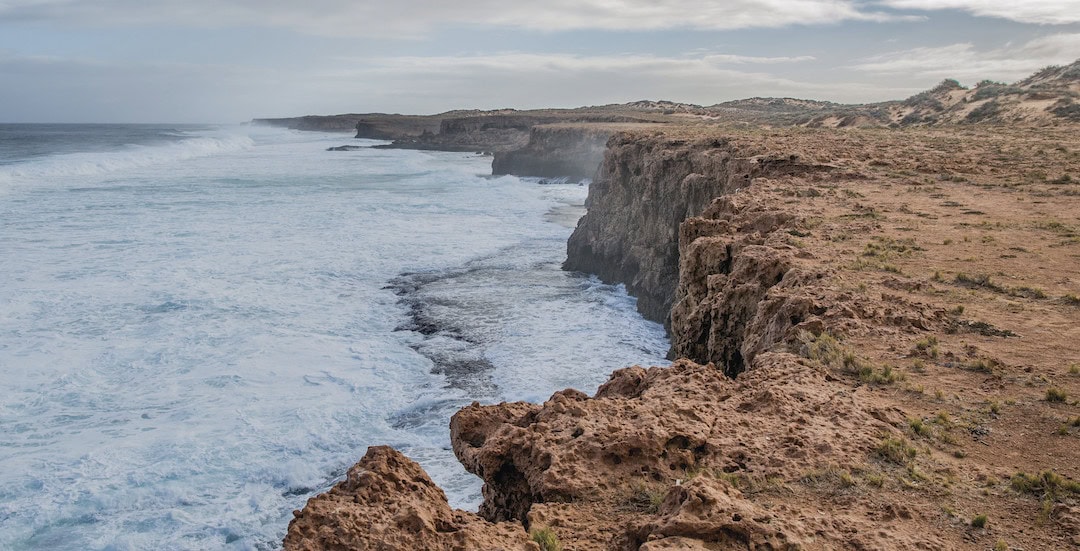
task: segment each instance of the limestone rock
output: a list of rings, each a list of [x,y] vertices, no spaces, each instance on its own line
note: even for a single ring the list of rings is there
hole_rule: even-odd
[[[474,514],[451,509],[444,494],[417,464],[392,448],[378,446],[369,448],[363,459],[349,470],[346,479],[325,493],[310,499],[302,511],[295,511],[284,542],[284,549],[288,551],[341,550],[349,549],[408,550],[422,549],[435,550],[537,550],[519,523],[488,523]]]

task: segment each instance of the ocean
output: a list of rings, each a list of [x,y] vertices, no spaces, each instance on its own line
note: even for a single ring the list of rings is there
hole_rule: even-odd
[[[161,549],[278,549],[293,511],[336,482],[370,445],[390,444],[421,463],[457,507],[474,508],[480,503],[480,480],[461,469],[450,449],[448,419],[458,408],[472,402],[539,401],[568,386],[592,393],[614,369],[636,364],[662,366],[668,346],[662,326],[642,319],[624,289],[560,269],[567,239],[582,211],[588,186],[490,174],[490,158],[475,154],[371,149],[327,152],[328,146],[377,144],[345,135],[293,131],[253,126],[87,125],[0,125],[0,549],[94,550]]]

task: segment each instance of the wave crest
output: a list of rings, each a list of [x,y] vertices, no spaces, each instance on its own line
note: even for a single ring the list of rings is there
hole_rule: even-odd
[[[227,153],[242,151],[254,147],[255,143],[250,136],[233,135],[213,137],[207,136],[190,138],[169,144],[150,146],[132,145],[120,150],[90,153],[71,153],[52,156],[29,162],[0,167],[0,184],[31,183],[58,177],[85,176],[94,176]]]

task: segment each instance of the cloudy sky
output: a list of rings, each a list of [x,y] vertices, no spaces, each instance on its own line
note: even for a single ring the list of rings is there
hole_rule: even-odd
[[[432,113],[454,108],[567,107],[648,99],[666,99],[706,105],[749,96],[788,96],[848,102],[865,102],[904,98],[949,76],[969,85],[984,78],[1013,82],[1045,65],[1070,63],[1080,57],[1080,0],[457,0],[0,0],[0,122],[240,122],[254,117],[374,111]]]

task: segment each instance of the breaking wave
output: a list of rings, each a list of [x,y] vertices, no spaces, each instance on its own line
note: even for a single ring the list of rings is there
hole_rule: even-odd
[[[130,145],[118,150],[102,152],[85,152],[60,154],[0,167],[0,184],[14,184],[46,181],[62,177],[85,176],[98,176],[116,172],[162,165],[185,160],[241,151],[252,148],[255,144],[251,137],[244,135],[190,137],[176,142],[159,145]]]

